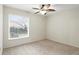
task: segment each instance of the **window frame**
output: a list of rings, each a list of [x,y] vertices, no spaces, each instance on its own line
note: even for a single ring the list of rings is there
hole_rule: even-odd
[[[15,14],[13,13],[9,13],[8,16],[8,40],[13,40],[25,38],[29,37],[29,17],[24,15]],[[10,38],[10,25],[9,27],[10,23],[9,15],[14,15],[27,17],[28,21],[28,27],[27,28],[28,32],[26,36],[18,37],[14,38]]]

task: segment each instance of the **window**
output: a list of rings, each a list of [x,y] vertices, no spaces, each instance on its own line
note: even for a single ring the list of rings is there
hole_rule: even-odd
[[[16,15],[10,14],[8,15],[9,25],[9,30],[8,28],[9,32],[9,36],[8,34],[9,38],[9,39],[13,39],[20,38],[28,37],[29,35],[29,21],[28,17],[24,16]]]

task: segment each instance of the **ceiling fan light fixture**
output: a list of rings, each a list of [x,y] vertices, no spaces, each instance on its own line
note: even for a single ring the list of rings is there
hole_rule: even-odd
[[[48,9],[55,9],[53,5],[50,5]]]
[[[47,11],[40,11],[40,12],[43,16]]]
[[[47,6],[44,6],[43,9],[48,9]]]

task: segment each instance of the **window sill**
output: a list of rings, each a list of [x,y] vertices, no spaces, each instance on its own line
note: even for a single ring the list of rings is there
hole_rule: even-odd
[[[28,38],[30,36],[28,35],[26,36],[14,38],[8,38],[8,40],[17,40],[25,38]]]

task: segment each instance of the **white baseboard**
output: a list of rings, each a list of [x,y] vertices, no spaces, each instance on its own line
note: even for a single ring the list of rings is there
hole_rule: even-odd
[[[79,48],[79,45],[76,45],[71,43],[59,41],[50,39],[48,40],[54,41],[60,43],[71,46],[78,48]]]

